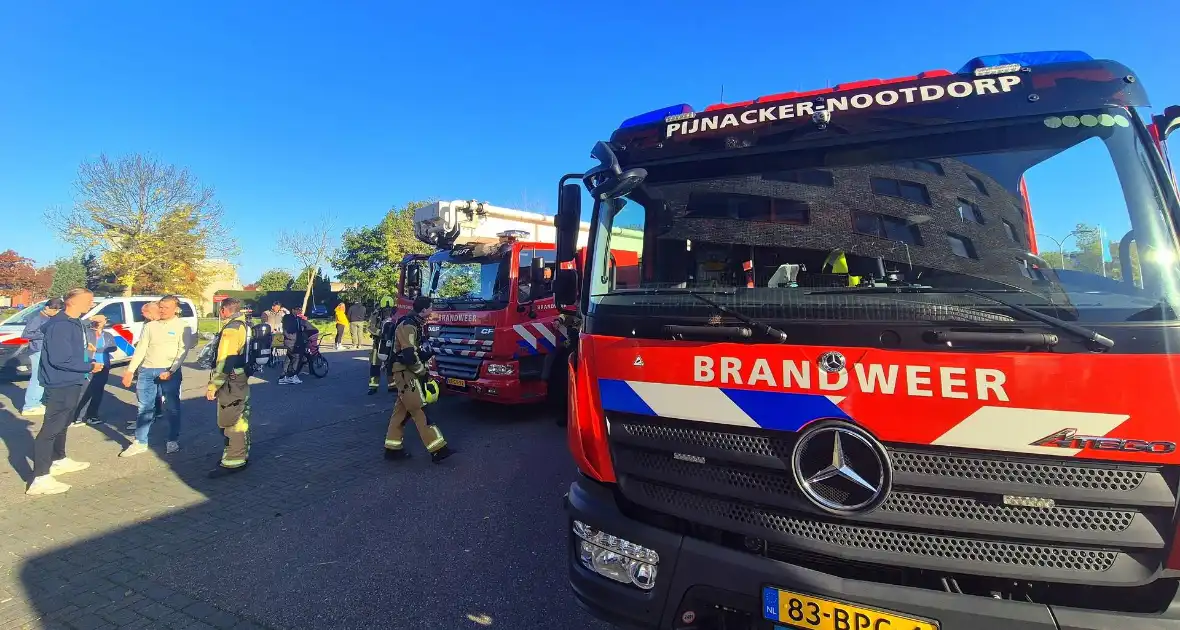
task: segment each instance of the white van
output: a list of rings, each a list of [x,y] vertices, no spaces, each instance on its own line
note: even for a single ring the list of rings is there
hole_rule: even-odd
[[[106,316],[108,329],[115,338],[117,350],[112,354],[112,363],[126,362],[133,352],[134,344],[138,340],[144,324],[142,309],[144,304],[159,300],[162,296],[138,296],[95,297],[95,304],[83,319],[100,314]],[[29,373],[27,341],[21,337],[27,321],[44,307],[47,301],[43,300],[14,314],[0,323],[0,377],[11,378]],[[178,316],[188,324],[192,335],[190,343],[195,344],[197,332],[197,310],[193,300],[181,297]]]

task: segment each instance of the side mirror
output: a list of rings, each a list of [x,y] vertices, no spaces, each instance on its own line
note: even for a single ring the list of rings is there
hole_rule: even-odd
[[[407,294],[412,289],[419,289],[421,286],[421,270],[418,265],[413,263],[406,267],[406,275],[404,289]]]
[[[581,187],[576,184],[563,184],[560,189],[560,193],[557,214],[555,218],[556,238],[556,263],[562,263],[572,261],[576,252],[581,220]]]
[[[572,305],[577,302],[578,288],[578,281],[579,277],[577,271],[573,269],[559,269],[554,280],[553,288],[555,304],[559,307]]]
[[[1174,105],[1166,108],[1161,115],[1157,115],[1152,118],[1155,125],[1161,142],[1167,139],[1170,134],[1180,127],[1180,105]]]

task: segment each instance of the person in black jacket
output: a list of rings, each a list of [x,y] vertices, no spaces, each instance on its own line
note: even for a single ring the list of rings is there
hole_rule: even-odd
[[[65,297],[64,309],[48,321],[42,329],[44,336],[38,375],[45,390],[44,398],[46,410],[42,426],[34,441],[34,478],[25,492],[30,495],[58,494],[69,490],[70,486],[56,480],[55,476],[83,470],[89,467],[89,463],[75,461],[68,458],[65,451],[67,430],[74,418],[79,401],[91,374],[103,371],[103,362],[95,362],[90,351],[85,326],[80,318],[93,307],[93,294],[85,289],[73,289]]]

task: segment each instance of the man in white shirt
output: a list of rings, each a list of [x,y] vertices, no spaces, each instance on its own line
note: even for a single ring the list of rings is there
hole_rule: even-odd
[[[147,451],[149,434],[156,416],[155,400],[162,397],[160,416],[169,419],[169,431],[166,452],[170,454],[179,451],[181,371],[183,360],[194,344],[195,332],[177,315],[180,304],[176,296],[166,296],[159,301],[160,319],[145,324],[130,363],[123,376],[123,385],[129,388],[137,371],[136,389],[138,401],[138,411],[134,441],[119,456],[130,457]]]

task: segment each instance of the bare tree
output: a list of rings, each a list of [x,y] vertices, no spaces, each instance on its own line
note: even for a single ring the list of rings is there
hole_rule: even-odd
[[[58,231],[62,238],[83,250],[97,253],[104,268],[115,274],[126,295],[131,295],[137,286],[147,283],[188,294],[200,290],[197,270],[206,259],[230,257],[237,252],[236,244],[223,220],[223,209],[215,199],[213,189],[199,184],[189,171],[140,154],[132,154],[112,160],[104,154],[94,161],[81,164],[75,187],[75,201],[72,207],[52,209],[46,212],[47,223]]]
[[[302,230],[285,230],[280,233],[277,241],[280,248],[295,259],[299,266],[293,273],[308,273],[306,288],[301,308],[306,312],[308,302],[315,279],[315,275],[333,247],[332,236],[335,221],[331,214],[326,214],[312,225]]]
[[[521,190],[521,197],[518,208],[525,211],[541,214],[549,214],[549,206],[543,199],[535,196],[530,196],[528,190]]]

